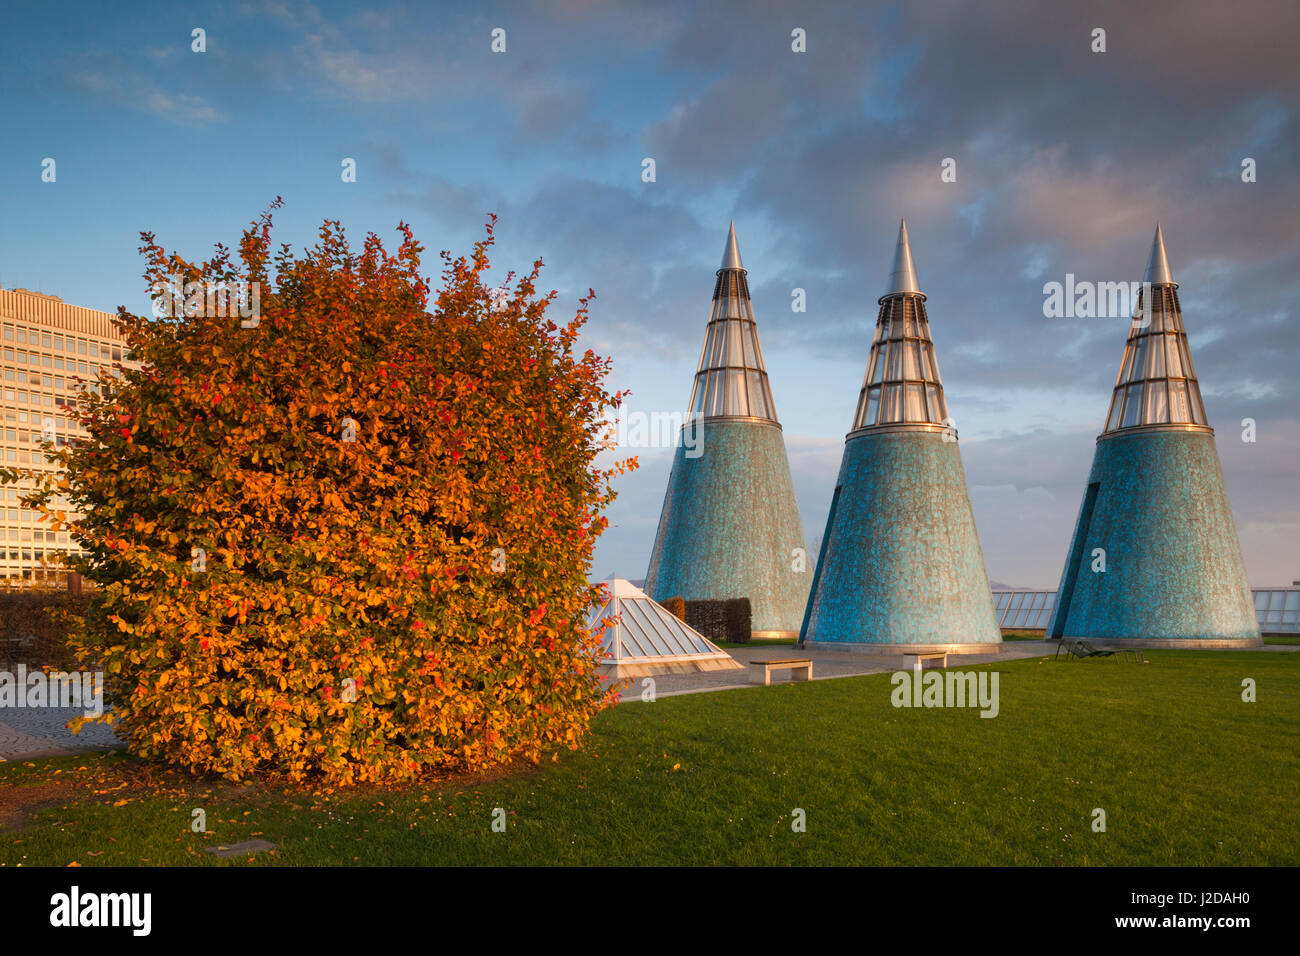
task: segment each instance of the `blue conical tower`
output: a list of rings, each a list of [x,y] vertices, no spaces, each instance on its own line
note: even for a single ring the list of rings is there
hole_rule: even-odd
[[[732,223],[716,279],[711,312],[689,408],[696,420],[685,427],[692,440],[677,447],[644,589],[658,602],[678,595],[688,600],[748,597],[751,603],[751,627],[755,637],[794,637],[798,632],[808,592],[811,569],[781,429],[771,395],[744,269]]]
[[[1003,648],[952,421],[948,412],[905,222],[901,224],[893,268],[880,306],[867,370],[832,501],[802,632],[806,647],[887,654],[908,651],[946,651],[950,653],[1000,653]]]
[[[1105,428],[1097,440],[1092,468],[1065,566],[1048,636],[1083,639],[1116,646],[1222,648],[1258,646],[1262,643],[1212,431],[1208,425],[1161,231],[1157,226],[1136,316],[1130,329]]]

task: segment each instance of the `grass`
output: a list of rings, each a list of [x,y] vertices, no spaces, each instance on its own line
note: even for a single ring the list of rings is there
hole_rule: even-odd
[[[1021,630],[1005,630],[1001,632],[1003,641],[1036,641],[1041,642],[1045,640],[1045,631]]]
[[[1274,635],[1265,634],[1263,638],[1264,644],[1275,645],[1300,645],[1300,635]]]
[[[137,864],[205,865],[658,864],[1295,865],[1300,862],[1300,719],[1300,655],[1238,652],[1148,651],[1150,665],[1092,661],[1054,663],[1042,658],[999,663],[1000,714],[983,720],[975,709],[894,709],[889,674],[626,703],[600,716],[589,748],[551,764],[491,780],[453,781],[394,791],[323,796],[206,783],[155,793],[148,787],[109,788],[154,771],[121,754],[0,765],[0,796],[30,805],[54,801],[29,821],[0,830],[0,865]],[[280,847],[247,860],[217,860],[201,848],[258,836]],[[205,808],[209,835],[190,833],[193,807]],[[1243,703],[1241,684],[1248,676],[1257,682],[1257,703]],[[1094,807],[1106,811],[1106,833],[1092,832]],[[806,812],[807,832],[791,832],[795,807]],[[507,832],[490,829],[495,807],[506,812]]]
[[[769,639],[752,639],[748,642],[729,642],[725,641],[713,642],[718,646],[725,649],[735,648],[756,647],[781,646],[793,646],[797,641],[792,638],[773,638]]]

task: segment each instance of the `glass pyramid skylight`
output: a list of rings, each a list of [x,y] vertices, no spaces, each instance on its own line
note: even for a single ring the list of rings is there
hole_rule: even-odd
[[[602,659],[607,667],[620,668],[629,674],[640,671],[651,672],[659,665],[666,665],[665,670],[705,670],[738,669],[742,666],[728,654],[625,579],[611,578],[605,585],[605,596],[602,604],[591,609],[586,623],[592,631],[606,618],[613,623],[602,632]]]

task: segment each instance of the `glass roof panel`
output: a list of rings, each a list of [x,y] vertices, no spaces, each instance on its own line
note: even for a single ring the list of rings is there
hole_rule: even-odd
[[[693,388],[692,408],[702,411],[705,418],[720,417],[755,417],[773,422],[777,420],[752,307],[745,269],[734,266],[739,262],[738,254],[724,260],[725,267],[717,272],[711,314]]]
[[[1206,425],[1207,419],[1187,344],[1176,286],[1170,283],[1144,287],[1140,295],[1140,309],[1150,307],[1151,321],[1146,327],[1135,321],[1130,328],[1117,382],[1131,384],[1121,410],[1119,406],[1122,399],[1119,389],[1114,394],[1104,433],[1155,424]]]

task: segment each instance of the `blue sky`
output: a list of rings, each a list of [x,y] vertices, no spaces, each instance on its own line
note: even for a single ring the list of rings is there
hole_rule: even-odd
[[[1161,220],[1252,583],[1265,586],[1300,579],[1300,469],[1295,314],[1300,295],[1299,71],[1289,45],[1300,29],[1293,3],[1253,3],[1248,17],[1223,4],[818,4],[643,5],[567,0],[552,4],[472,5],[459,12],[427,4],[208,3],[7,5],[0,15],[0,285],[42,289],[85,307],[145,309],[137,233],[151,229],[167,247],[200,258],[282,195],[276,237],[302,248],[326,217],[391,240],[399,220],[411,222],[436,273],[438,249],[466,250],[490,212],[499,213],[497,266],[525,268],[540,254],[563,312],[590,286],[597,291],[586,343],[614,359],[613,387],[633,390],[632,408],[670,411],[686,404],[729,218],[735,219],[809,539],[820,535],[900,216],[906,216],[991,577],[1000,582],[1055,587],[1124,342],[1123,321],[1044,319],[1042,284],[1071,274],[1098,282],[1140,279],[1155,222]],[[649,448],[621,488],[593,573],[643,577],[667,477],[669,451]],[[1258,442],[1240,441],[1242,418],[1258,421]],[[807,30],[807,53],[791,52],[790,31]],[[1258,181],[1241,182],[1242,158],[1257,160]],[[940,181],[941,160],[957,160],[957,182]],[[343,158],[357,160],[357,182],[340,181]],[[807,312],[790,311],[794,287],[807,290]],[[1091,52],[1093,28],[1107,30],[1107,52]],[[57,182],[40,181],[43,158],[56,159]],[[491,30],[506,30],[506,53],[491,52]],[[206,30],[206,53],[191,52],[194,28]],[[656,182],[641,181],[643,158],[656,160]]]

